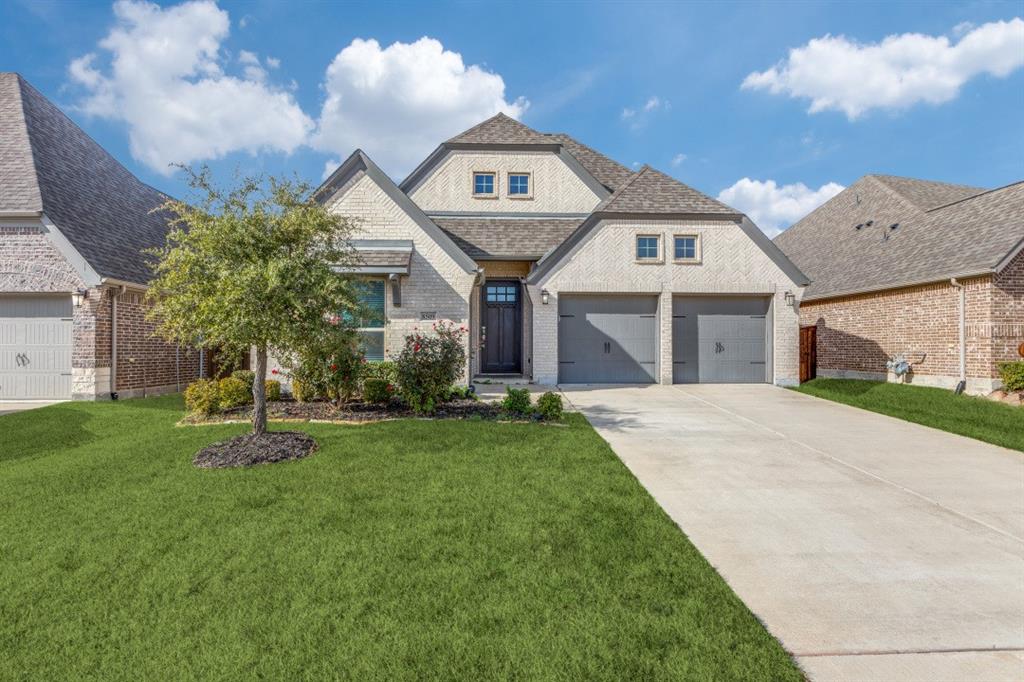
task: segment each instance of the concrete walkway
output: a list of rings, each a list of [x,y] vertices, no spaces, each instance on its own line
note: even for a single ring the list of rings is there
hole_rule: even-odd
[[[1024,680],[1024,454],[767,385],[626,387],[563,386],[564,392],[757,616],[793,655],[813,680]]]
[[[39,408],[65,401],[0,401],[0,415]]]

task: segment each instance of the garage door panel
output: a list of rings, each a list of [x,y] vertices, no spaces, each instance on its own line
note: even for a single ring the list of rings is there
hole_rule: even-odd
[[[770,380],[768,364],[768,312],[771,301],[766,297],[677,297],[673,303],[673,380],[677,383],[762,383]]]
[[[654,381],[656,370],[657,346],[657,299],[653,297],[621,296],[563,296],[559,300],[559,381],[565,383],[649,383]]]
[[[66,399],[71,397],[71,364],[73,329],[70,295],[55,296],[0,296],[0,400]]]

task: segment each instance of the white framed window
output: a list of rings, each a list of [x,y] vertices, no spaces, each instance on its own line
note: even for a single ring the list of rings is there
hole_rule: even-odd
[[[386,312],[385,314],[386,284],[385,280],[376,278],[363,280],[356,283],[359,303],[363,308],[363,314],[358,321],[357,330],[362,342],[363,350],[368,361],[379,361],[384,360]]]
[[[637,262],[657,262],[661,260],[661,235],[643,234],[636,237],[635,252]]]
[[[532,178],[530,173],[524,172],[510,172],[507,176],[507,194],[509,198],[532,198]]]
[[[701,261],[701,244],[699,235],[689,234],[676,234],[673,239],[673,258],[676,262],[687,263],[695,263]]]
[[[496,176],[495,172],[476,171],[473,173],[472,190],[473,196],[479,198],[493,198],[497,196]]]

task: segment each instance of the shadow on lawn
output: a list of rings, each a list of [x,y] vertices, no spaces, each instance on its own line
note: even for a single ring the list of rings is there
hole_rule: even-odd
[[[80,446],[94,440],[98,437],[84,426],[93,418],[89,414],[64,405],[53,406],[4,416],[3,427],[4,431],[3,444],[0,448],[0,462],[8,462],[30,457],[54,450]],[[54,423],[59,421],[60,429],[54,429]]]

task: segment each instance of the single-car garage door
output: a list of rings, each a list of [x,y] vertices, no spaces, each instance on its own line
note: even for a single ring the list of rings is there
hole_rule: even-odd
[[[705,296],[701,297],[676,297],[673,301],[673,382],[681,383],[762,383],[771,381],[770,366],[770,327],[768,323],[770,302],[768,297]]]
[[[71,399],[72,306],[71,297],[67,294],[58,296],[0,296],[0,400],[48,400]]]
[[[561,295],[559,301],[558,349],[559,353],[559,382],[564,383],[653,383],[656,377],[658,328],[657,315],[658,298],[653,296]]]

